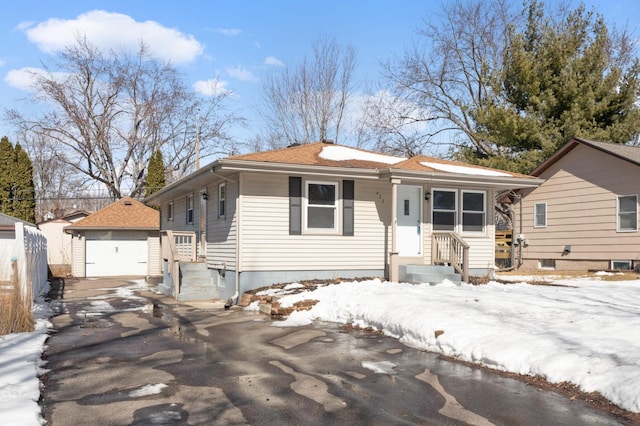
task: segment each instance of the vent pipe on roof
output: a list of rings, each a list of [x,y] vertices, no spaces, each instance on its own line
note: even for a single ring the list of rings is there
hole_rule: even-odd
[[[124,200],[124,205],[126,206],[130,206],[132,205],[131,201],[127,200],[125,202]]]
[[[334,140],[330,139],[322,139],[322,141],[320,142],[327,144],[334,144]]]
[[[300,143],[296,143],[298,142],[294,143],[293,143],[287,146],[287,148],[290,148],[300,146]]]

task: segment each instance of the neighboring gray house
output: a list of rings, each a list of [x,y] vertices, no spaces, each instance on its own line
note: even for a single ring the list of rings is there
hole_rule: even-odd
[[[216,161],[148,197],[144,202],[161,207],[160,223],[164,280],[161,290],[182,299],[205,297],[236,298],[244,291],[272,284],[297,280],[365,277],[385,277],[392,280],[426,280],[422,266],[450,264],[464,280],[470,275],[486,275],[494,269],[494,195],[496,190],[537,187],[542,181],[533,177],[421,156],[405,158],[380,154],[320,141],[273,151],[234,156]],[[192,269],[199,269],[198,278],[190,278]]]
[[[545,179],[540,187],[521,190],[522,203],[515,203],[516,233],[521,235],[522,251],[516,260],[516,265],[523,269],[591,270],[596,269],[631,269],[640,265],[640,238],[638,212],[638,198],[640,191],[640,147],[574,138],[532,172],[532,176]]]

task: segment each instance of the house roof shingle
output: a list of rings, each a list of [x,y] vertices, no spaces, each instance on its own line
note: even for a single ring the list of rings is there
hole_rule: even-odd
[[[446,172],[453,173],[451,166],[458,166],[463,174],[482,174],[489,171],[500,173],[496,175],[526,178],[530,176],[453,161],[446,160],[422,155],[408,158],[384,154],[380,154],[355,148],[321,142],[317,142],[270,151],[247,154],[230,157],[226,160],[235,161],[248,161],[317,166],[374,169],[386,169],[390,168],[414,171],[439,172]],[[442,168],[434,165],[441,164]]]
[[[531,176],[538,176],[542,173],[557,161],[579,145],[585,145],[640,166],[640,147],[625,145],[617,143],[596,141],[579,138],[574,138],[562,147],[548,159],[531,172]]]
[[[159,211],[145,205],[138,201],[128,197],[125,197],[94,213],[66,227],[65,229],[73,230],[84,229],[111,229],[146,230],[159,229]]]

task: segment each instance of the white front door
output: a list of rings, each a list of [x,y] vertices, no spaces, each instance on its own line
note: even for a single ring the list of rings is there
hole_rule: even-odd
[[[399,185],[397,189],[397,206],[396,217],[397,221],[396,232],[396,248],[400,256],[420,256],[422,253],[422,188],[421,186]]]

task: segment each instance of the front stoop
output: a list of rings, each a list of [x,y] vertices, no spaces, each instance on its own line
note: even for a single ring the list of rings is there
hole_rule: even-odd
[[[211,272],[208,268],[206,263],[198,262],[180,262],[180,290],[176,300],[183,301],[191,301],[215,299],[219,298],[219,294],[213,280]]]
[[[420,283],[425,283],[436,284],[441,282],[446,279],[456,284],[460,284],[462,281],[461,275],[457,273],[452,266],[442,265],[416,265],[408,264],[399,266],[399,282]]]

